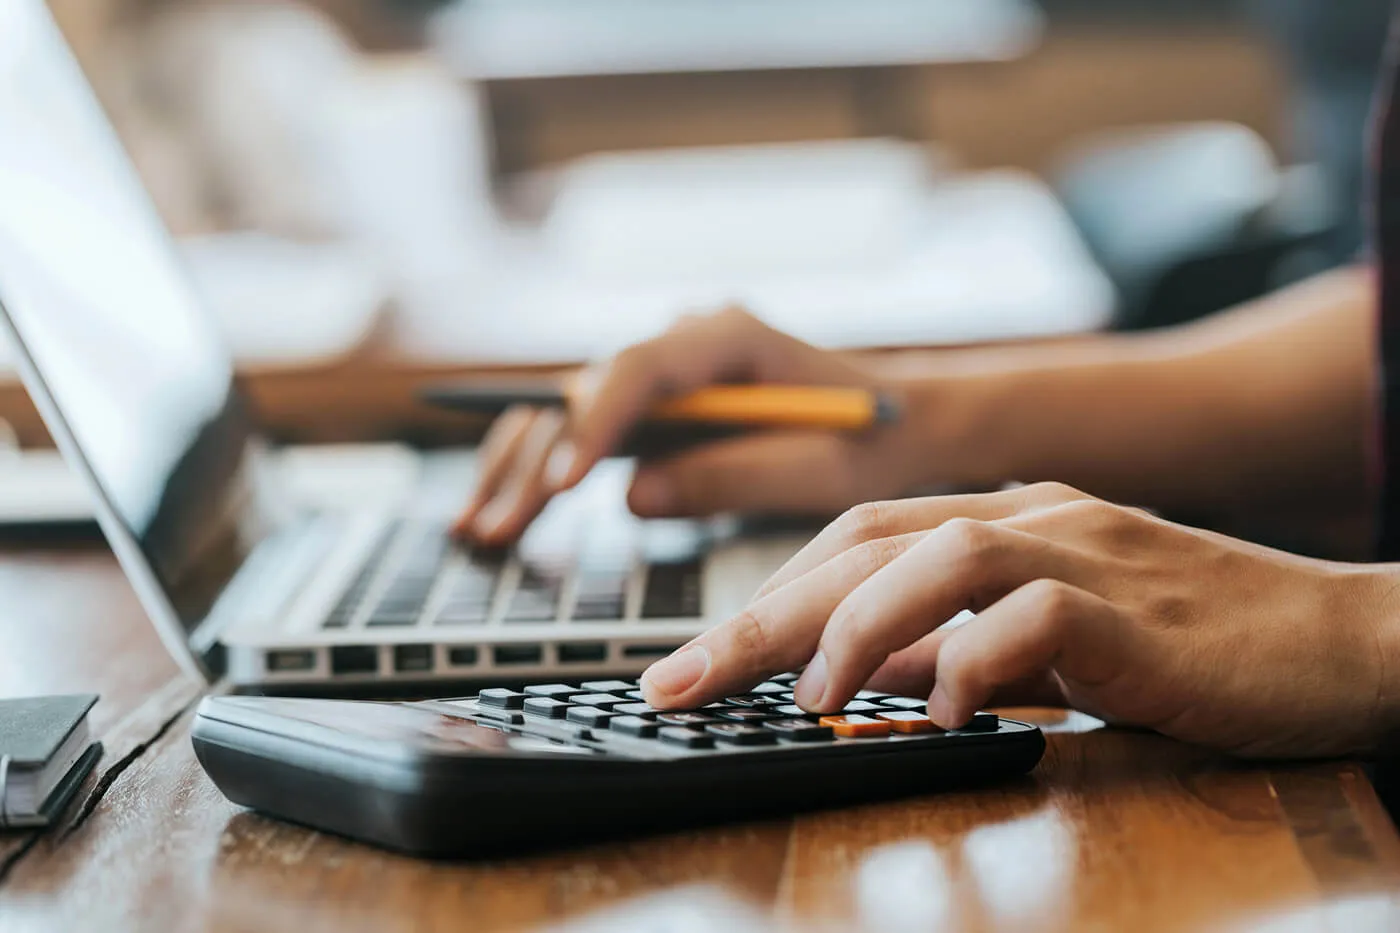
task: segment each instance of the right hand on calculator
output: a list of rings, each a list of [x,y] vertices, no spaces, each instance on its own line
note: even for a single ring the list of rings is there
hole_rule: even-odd
[[[889,388],[839,354],[818,349],[771,328],[740,308],[729,308],[711,315],[683,317],[662,335],[633,346],[580,374],[569,412],[516,407],[495,421],[482,445],[479,483],[454,529],[458,535],[491,545],[515,540],[555,493],[572,488],[606,455],[657,400],[717,383],[763,382]],[[704,444],[668,458],[640,463],[628,495],[629,508],[642,517],[700,516],[728,512],[800,514],[832,514],[863,500],[898,494],[908,483],[911,456],[901,456],[909,429],[894,424],[855,436],[808,430],[773,431]]]

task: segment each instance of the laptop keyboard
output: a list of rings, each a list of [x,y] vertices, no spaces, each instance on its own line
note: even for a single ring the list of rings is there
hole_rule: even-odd
[[[322,621],[328,629],[373,628],[508,626],[570,622],[582,624],[642,620],[688,619],[702,617],[702,561],[699,537],[686,525],[660,531],[631,521],[631,535],[594,523],[572,536],[545,522],[514,550],[468,548],[450,539],[446,523],[403,520],[391,523],[338,603]]]

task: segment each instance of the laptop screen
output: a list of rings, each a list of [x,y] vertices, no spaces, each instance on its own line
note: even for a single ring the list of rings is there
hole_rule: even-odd
[[[152,613],[190,633],[198,626],[259,532],[252,524],[250,425],[233,383],[232,364],[182,271],[168,235],[42,1],[0,3],[0,301],[29,362],[28,385],[69,460],[86,468],[111,512],[103,515],[105,529],[137,586]]]

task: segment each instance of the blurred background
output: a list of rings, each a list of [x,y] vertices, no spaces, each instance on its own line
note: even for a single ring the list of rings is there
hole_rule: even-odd
[[[1365,123],[1390,4],[1377,0],[447,0],[50,0],[223,329],[279,434],[300,440],[404,434],[396,375],[462,367],[533,366],[585,360],[660,329],[677,314],[734,300],[817,344],[852,347],[930,347],[1158,326],[1193,319],[1358,255]],[[354,406],[354,428],[325,417],[331,403]]]

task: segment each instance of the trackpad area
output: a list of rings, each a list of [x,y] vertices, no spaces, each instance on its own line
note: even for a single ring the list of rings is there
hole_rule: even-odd
[[[706,564],[704,586],[706,617],[712,623],[723,621],[744,608],[760,586],[764,583],[810,540],[809,535],[796,534],[750,539],[742,538],[720,544],[711,551]]]

